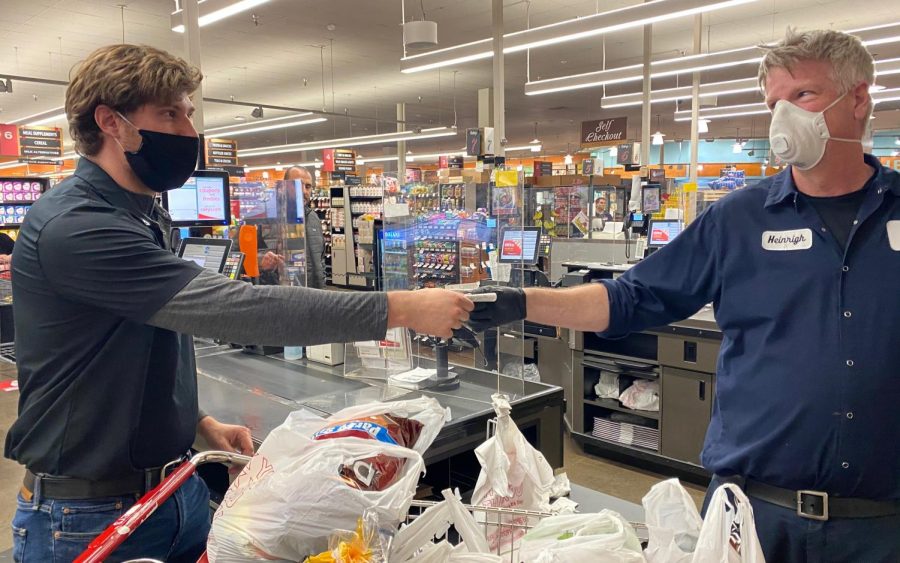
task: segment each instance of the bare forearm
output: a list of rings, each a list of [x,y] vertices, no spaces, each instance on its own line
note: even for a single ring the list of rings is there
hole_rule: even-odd
[[[550,289],[526,288],[527,320],[538,323],[588,332],[602,332],[609,326],[609,297],[605,286],[601,284],[589,284],[569,289]]]

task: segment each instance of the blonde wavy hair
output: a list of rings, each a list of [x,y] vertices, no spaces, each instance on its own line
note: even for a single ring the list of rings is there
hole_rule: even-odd
[[[150,46],[121,44],[104,47],[93,52],[73,70],[74,74],[66,92],[65,107],[70,133],[75,142],[75,150],[85,156],[95,155],[102,146],[101,131],[94,118],[95,109],[100,104],[106,105],[124,114],[131,113],[147,103],[169,104],[195,92],[202,80],[200,71],[182,59]]]

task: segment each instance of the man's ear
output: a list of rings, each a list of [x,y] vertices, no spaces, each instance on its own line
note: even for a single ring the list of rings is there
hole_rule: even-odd
[[[97,125],[102,132],[114,138],[119,138],[120,134],[120,121],[115,111],[107,105],[100,104],[95,109],[94,114],[94,118]]]
[[[854,102],[854,118],[859,121],[864,121],[868,119],[868,111],[871,103],[871,99],[869,91],[870,87],[867,83],[863,82],[852,89],[851,92]]]

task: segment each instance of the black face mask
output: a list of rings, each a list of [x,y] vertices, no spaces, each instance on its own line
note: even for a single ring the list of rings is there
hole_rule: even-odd
[[[138,178],[149,188],[157,192],[162,192],[181,187],[196,169],[199,150],[199,137],[169,134],[160,132],[138,129],[142,139],[141,147],[135,152],[124,150],[127,161]],[[123,115],[126,122],[133,126]]]

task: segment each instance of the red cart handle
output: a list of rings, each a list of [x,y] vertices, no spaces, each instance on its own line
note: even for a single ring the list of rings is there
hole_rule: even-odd
[[[173,494],[183,484],[195,473],[198,466],[204,463],[224,463],[245,465],[250,460],[250,456],[222,451],[206,451],[194,455],[190,460],[183,463],[171,474],[135,503],[128,511],[117,519],[89,544],[88,548],[75,559],[75,563],[92,563],[104,561],[111,554]]]

